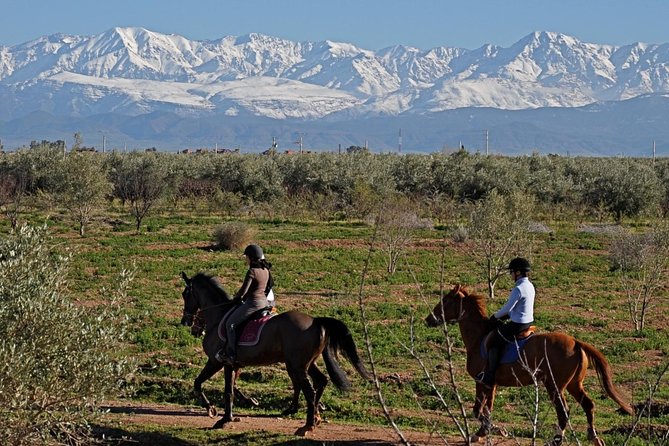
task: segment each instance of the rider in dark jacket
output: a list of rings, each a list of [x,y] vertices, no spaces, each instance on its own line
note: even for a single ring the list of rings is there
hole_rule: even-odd
[[[271,270],[271,263],[266,261],[262,249],[257,245],[252,244],[246,247],[244,254],[249,267],[242,285],[234,297],[243,303],[233,310],[227,320],[226,331],[226,346],[218,351],[215,357],[218,361],[228,365],[233,365],[236,355],[236,335],[235,328],[252,314],[268,306],[267,295],[272,286]]]

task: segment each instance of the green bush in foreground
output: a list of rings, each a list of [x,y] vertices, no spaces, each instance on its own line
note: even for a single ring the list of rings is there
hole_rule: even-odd
[[[134,369],[131,361],[119,354],[126,332],[125,320],[119,308],[119,302],[124,296],[130,277],[122,272],[117,291],[103,294],[99,305],[92,307],[77,306],[67,295],[65,279],[70,256],[57,254],[52,247],[46,229],[23,226],[0,238],[0,445],[44,444],[83,444],[90,436],[89,422],[97,415],[97,405],[105,398],[121,391]]]

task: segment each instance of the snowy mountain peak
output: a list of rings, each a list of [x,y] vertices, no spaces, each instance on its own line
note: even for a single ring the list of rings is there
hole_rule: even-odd
[[[225,37],[211,41],[190,40],[180,35],[159,33],[139,27],[116,27],[94,36],[74,36],[56,34],[11,47],[0,47],[0,99],[12,106],[0,109],[0,120],[39,110],[62,110],[69,114],[78,115],[111,111],[138,114],[156,110],[186,110],[190,113],[207,113],[245,110],[249,114],[276,117],[299,116],[310,119],[327,116],[332,120],[341,115],[397,115],[403,113],[424,114],[465,107],[488,107],[506,109],[527,109],[542,107],[576,107],[603,100],[616,101],[640,95],[669,92],[669,45],[635,44],[619,47],[586,43],[566,34],[544,31],[530,33],[509,47],[487,44],[475,50],[442,46],[425,50],[399,44],[376,52],[349,43],[326,40],[319,42],[297,42],[257,33]]]

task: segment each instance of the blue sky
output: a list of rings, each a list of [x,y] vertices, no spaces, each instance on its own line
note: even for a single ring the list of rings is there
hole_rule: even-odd
[[[228,35],[240,35],[256,32],[297,41],[318,41],[327,39],[352,43],[363,48],[375,50],[401,43],[424,49],[441,46],[475,49],[486,43],[509,46],[532,31],[555,31],[571,35],[585,42],[620,45],[637,42],[658,43],[669,42],[669,0],[350,0],[218,0],[60,0],[0,0],[0,45],[10,46],[28,41],[43,35],[58,33],[90,35],[101,33],[115,26],[139,26],[158,32],[179,34],[194,40],[216,39]]]

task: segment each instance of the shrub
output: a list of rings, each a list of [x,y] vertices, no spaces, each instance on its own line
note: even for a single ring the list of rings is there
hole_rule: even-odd
[[[45,229],[22,226],[0,239],[0,408],[0,444],[23,445],[82,444],[90,435],[89,423],[99,414],[98,405],[110,396],[117,396],[135,369],[132,362],[119,353],[127,333],[124,315],[120,311],[120,301],[130,280],[129,275],[123,274],[116,292],[102,292],[106,300],[95,308],[76,306],[66,293],[65,281],[69,256],[57,254],[51,247]]]
[[[467,241],[469,237],[469,232],[467,227],[460,225],[458,225],[456,229],[454,231],[452,235],[452,238],[454,242],[459,243],[463,243]]]
[[[230,222],[218,226],[214,229],[213,234],[214,241],[216,248],[226,250],[239,249],[252,240],[255,235],[255,230],[247,224],[240,222]]]

